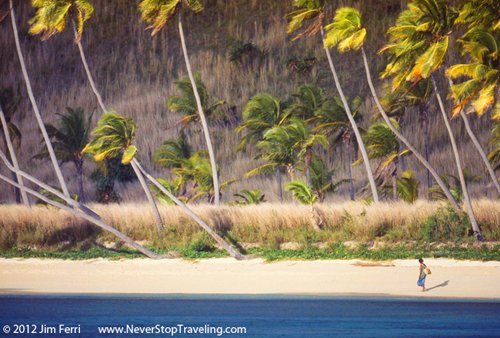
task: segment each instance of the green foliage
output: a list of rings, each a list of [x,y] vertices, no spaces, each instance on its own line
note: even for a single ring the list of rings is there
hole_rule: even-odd
[[[177,196],[180,190],[181,186],[180,179],[169,180],[161,178],[156,179],[167,191],[169,191],[172,195]],[[156,195],[157,199],[164,203],[168,205],[173,205],[174,203],[171,198],[170,198],[153,184],[150,184],[149,187],[154,194]],[[183,199],[181,196],[181,200]],[[188,201],[183,201],[186,202]]]
[[[193,88],[189,78],[186,77],[174,82],[177,89],[182,95],[176,96],[172,96],[167,99],[167,106],[169,110],[185,115],[181,120],[181,124],[185,125],[199,120],[198,110],[195,97],[193,92]],[[205,86],[202,81],[199,73],[195,73],[195,81],[202,107],[206,117],[214,117],[217,112],[219,107],[225,104],[225,100],[218,100],[213,103]]]
[[[29,32],[34,35],[38,34],[42,34],[42,40],[47,40],[52,36],[65,30],[68,21],[74,21],[76,25],[76,34],[75,39],[79,41],[83,32],[84,23],[92,16],[94,10],[92,4],[86,0],[32,0],[32,4],[36,11],[35,16],[29,21],[31,26]]]
[[[324,43],[328,48],[338,46],[338,50],[342,53],[351,49],[356,50],[360,49],[362,47],[366,37],[366,29],[362,26],[360,13],[357,9],[346,7],[344,7],[337,10],[333,22],[325,27],[326,34]]]
[[[398,197],[404,201],[410,203],[414,203],[418,198],[418,191],[420,182],[414,173],[410,170],[406,170],[402,173],[401,177],[396,179]]]
[[[146,28],[152,30],[152,35],[157,34],[170,20],[176,13],[177,9],[181,6],[187,8],[196,13],[203,11],[203,4],[198,0],[142,0],[139,4],[139,9],[141,13],[141,17],[146,23],[151,24]]]
[[[52,143],[57,158],[63,163],[68,162],[81,163],[85,157],[83,151],[89,139],[92,114],[86,119],[84,111],[82,108],[74,108],[66,107],[66,114],[56,114],[59,118],[59,128],[54,126],[51,124],[45,124],[46,129]],[[43,150],[33,157],[39,159],[49,158],[48,150]]]
[[[335,173],[335,170],[329,170],[323,160],[319,157],[315,156],[311,162],[310,171],[310,182],[311,188],[318,197],[321,203],[325,199],[327,192],[336,193],[340,187],[344,184],[350,181],[346,179],[342,179],[336,182],[332,180]]]
[[[240,198],[240,200],[236,201],[237,206],[238,205],[256,205],[265,202],[265,195],[259,190],[257,189],[253,190],[243,189],[238,193],[237,193],[233,195]]]
[[[428,242],[432,242],[439,241],[443,242],[454,241],[460,241],[467,237],[470,227],[470,223],[465,214],[460,215],[449,206],[444,208],[439,209],[437,213],[431,216],[426,220],[421,229],[421,236]]]
[[[314,204],[318,200],[318,196],[311,190],[305,181],[301,180],[297,180],[290,182],[286,185],[285,190],[291,192],[296,200],[303,204],[310,205]]]
[[[105,204],[117,202],[121,201],[119,194],[114,189],[114,185],[116,181],[124,183],[133,181],[136,177],[130,165],[123,165],[119,156],[114,158],[109,158],[97,163],[97,169],[89,176],[96,186],[96,202]]]
[[[462,186],[459,177],[451,174],[447,174],[441,177],[446,186],[449,190],[458,203],[461,203],[463,199],[463,195]],[[482,176],[474,175],[471,172],[464,168],[463,172],[464,178],[467,186],[473,183],[476,183],[482,180]],[[433,199],[438,200],[445,200],[447,199],[440,187],[436,186],[430,189],[432,193]]]
[[[306,36],[311,36],[317,34],[322,27],[324,19],[325,0],[293,0],[293,6],[295,10],[286,15],[289,21],[287,33],[291,34],[301,30],[301,32],[294,37],[294,40]]]
[[[121,156],[122,164],[128,164],[133,158],[137,151],[136,147],[132,144],[136,133],[136,126],[132,118],[127,118],[114,113],[107,113],[102,116],[92,134],[92,138],[82,152],[93,154],[94,160],[99,161],[110,158]]]
[[[182,165],[182,161],[188,158],[192,155],[192,148],[189,144],[185,133],[181,131],[181,135],[177,139],[173,140],[168,140],[164,142],[158,147],[153,156],[153,159],[155,162],[163,167],[170,168],[177,168]]]

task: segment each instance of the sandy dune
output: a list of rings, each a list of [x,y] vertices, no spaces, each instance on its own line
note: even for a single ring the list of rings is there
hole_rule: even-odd
[[[177,294],[184,293],[239,294],[374,294],[399,296],[485,298],[500,300],[500,262],[487,262],[457,261],[445,259],[425,259],[426,263],[433,273],[427,279],[428,292],[422,293],[416,285],[418,273],[418,262],[414,260],[398,260],[387,262],[366,262],[354,260],[337,261],[285,261],[273,263],[267,263],[260,259],[237,261],[229,258],[192,261],[177,259],[158,260],[138,259],[113,261],[102,259],[75,261],[36,259],[0,259],[0,293],[7,294],[32,293],[144,293]]]

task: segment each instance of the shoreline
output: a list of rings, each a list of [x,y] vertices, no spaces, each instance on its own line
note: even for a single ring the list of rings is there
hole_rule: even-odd
[[[160,296],[249,297],[278,297],[282,296],[303,297],[407,297],[418,299],[455,299],[489,301],[500,301],[500,262],[462,261],[447,259],[423,259],[433,272],[427,279],[428,292],[421,292],[417,286],[418,264],[415,260],[374,261],[350,260],[284,261],[268,263],[259,258],[243,261],[237,261],[231,258],[215,258],[194,261],[179,259],[152,260],[140,259],[107,260],[102,258],[78,261],[32,258],[27,259],[13,258],[0,258],[0,295],[71,295]]]

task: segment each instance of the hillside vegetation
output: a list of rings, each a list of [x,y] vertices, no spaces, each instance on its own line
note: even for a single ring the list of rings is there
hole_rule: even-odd
[[[205,10],[199,15],[187,15],[185,24],[186,36],[193,69],[199,73],[212,98],[226,101],[219,114],[211,118],[210,127],[214,140],[221,181],[236,180],[223,194],[223,202],[234,200],[233,194],[242,189],[261,189],[269,202],[277,200],[277,185],[274,175],[244,178],[245,173],[263,162],[254,159],[256,152],[253,146],[242,152],[235,151],[241,137],[233,130],[241,121],[242,108],[252,96],[265,91],[285,101],[300,85],[313,84],[322,88],[329,97],[337,96],[319,38],[292,41],[287,35],[285,14],[292,9],[289,1],[230,0],[204,0]],[[136,141],[141,161],[158,177],[169,177],[169,172],[153,163],[152,156],[156,148],[165,140],[179,136],[181,116],[168,110],[165,103],[167,98],[179,94],[173,82],[185,76],[176,25],[169,25],[152,39],[140,19],[135,1],[97,1],[92,2],[96,11],[85,27],[82,42],[97,85],[109,107],[123,115],[135,118],[138,128]],[[67,32],[43,42],[37,37],[28,34],[28,20],[35,14],[28,0],[16,3],[20,36],[36,98],[46,122],[57,124],[57,113],[63,113],[66,107],[82,107],[88,115],[97,109],[97,103],[87,83],[72,36]],[[9,23],[6,19],[0,26],[0,88],[12,88],[22,100],[14,119],[22,132],[21,167],[45,181],[56,184],[49,162],[32,159],[41,149],[41,137],[34,121],[21,75]],[[375,53],[386,41],[385,33],[401,10],[402,1],[343,1],[342,5],[358,7],[369,32],[366,44],[372,70],[381,72],[385,64],[384,57]],[[351,97],[362,96],[363,126],[368,127],[374,117],[374,108],[370,99],[361,59],[353,54],[346,57],[333,53],[346,95]],[[471,174],[480,177],[472,185],[473,198],[496,195],[484,168],[460,122],[455,120],[453,125],[464,164]],[[431,162],[443,174],[456,174],[449,143],[437,113],[436,103],[433,97],[430,105]],[[324,152],[329,167],[335,170],[335,180],[347,178],[345,155],[340,141]],[[418,127],[418,114],[411,109],[406,116],[402,130],[421,150],[423,146]],[[117,188],[123,201],[134,201],[144,198],[137,183],[131,182]],[[488,144],[489,115],[470,119],[484,147]],[[187,129],[188,139],[197,151],[205,148],[201,128],[192,124]],[[410,157],[408,167],[415,171],[420,181],[420,197],[426,197],[425,172],[422,166]],[[93,198],[95,186],[88,178],[96,165],[89,160],[84,163],[86,193]],[[62,167],[72,192],[78,191],[74,167],[68,163]],[[354,183],[357,191],[367,183],[361,164],[353,167]],[[12,189],[0,189],[0,201],[13,201]],[[253,43],[253,54],[236,55],[244,43]],[[347,185],[343,185],[337,193],[327,198],[348,199]],[[304,64],[290,62],[312,59],[310,67],[301,68]],[[382,90],[383,82],[376,81],[377,90]],[[291,195],[285,193],[285,199],[291,199]],[[451,57],[459,57],[455,50]],[[334,15],[330,5],[329,16]]]

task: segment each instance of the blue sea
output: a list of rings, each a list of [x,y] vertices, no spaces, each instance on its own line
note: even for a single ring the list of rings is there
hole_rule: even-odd
[[[500,337],[500,302],[462,300],[374,297],[290,296],[208,295],[80,295],[73,296],[63,295],[5,295],[0,297],[0,337]]]

